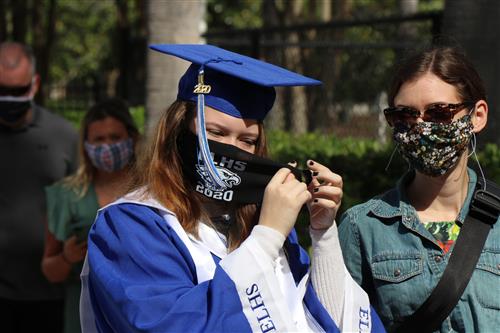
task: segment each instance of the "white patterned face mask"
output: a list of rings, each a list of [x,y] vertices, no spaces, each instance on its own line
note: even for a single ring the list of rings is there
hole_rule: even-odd
[[[85,142],[84,145],[88,156],[94,166],[98,169],[109,172],[119,171],[129,164],[134,155],[134,143],[132,137],[118,142],[110,144],[100,144],[96,145]]]
[[[447,124],[432,122],[423,122],[417,123],[408,129],[394,128],[393,137],[398,146],[399,151],[411,166],[416,170],[424,174],[431,176],[436,176],[443,175],[456,165],[460,157],[465,150],[473,133],[473,126],[470,113],[459,119]]]

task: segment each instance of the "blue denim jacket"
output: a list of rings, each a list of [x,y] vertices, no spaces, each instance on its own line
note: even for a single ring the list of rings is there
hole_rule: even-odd
[[[445,254],[432,236],[420,222],[416,212],[405,195],[405,186],[413,177],[414,173],[408,173],[398,182],[397,187],[365,203],[352,207],[342,216],[339,228],[339,236],[346,265],[352,276],[368,293],[374,307],[387,328],[404,317],[411,315],[425,300],[439,281],[448,262],[451,251]],[[500,223],[497,222],[490,232],[472,277],[458,304],[441,326],[440,332],[500,332]],[[459,224],[463,222],[467,214],[472,195],[477,179],[475,172],[468,168],[470,180],[467,197],[458,217]]]

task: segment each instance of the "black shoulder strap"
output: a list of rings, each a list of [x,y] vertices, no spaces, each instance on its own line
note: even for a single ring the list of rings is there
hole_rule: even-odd
[[[483,248],[489,232],[493,225],[498,219],[500,212],[500,188],[494,183],[486,180],[486,190],[484,190],[483,181],[478,181],[470,206],[469,211],[456,241],[448,263],[439,282],[425,302],[410,316],[403,322],[389,328],[390,332],[420,333],[425,332],[432,332],[438,330],[442,323],[452,311],[463,293],[471,277]]]

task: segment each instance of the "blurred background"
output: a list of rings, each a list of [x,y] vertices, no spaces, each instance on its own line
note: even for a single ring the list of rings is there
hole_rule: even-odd
[[[488,177],[500,182],[500,116],[498,112],[500,82],[500,1],[491,0],[245,0],[0,0],[0,40],[14,40],[30,44],[35,51],[38,71],[42,77],[42,91],[37,97],[39,103],[73,121],[76,126],[88,107],[105,97],[118,96],[127,100],[140,127],[146,132],[153,126],[159,114],[175,99],[178,79],[188,66],[186,62],[148,50],[147,45],[154,43],[208,43],[274,63],[323,81],[323,87],[279,89],[276,107],[265,122],[270,131],[271,156],[282,161],[316,158],[344,176],[345,192],[344,209],[392,186],[395,178],[406,170],[407,166],[396,154],[388,167],[394,148],[380,110],[387,105],[386,92],[394,66],[407,49],[418,48],[437,39],[445,39],[463,47],[478,69],[487,86],[490,108],[488,128],[478,138],[481,149],[480,159]]]

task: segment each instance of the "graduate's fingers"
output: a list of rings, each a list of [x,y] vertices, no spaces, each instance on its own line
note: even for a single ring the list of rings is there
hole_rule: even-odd
[[[291,181],[296,180],[296,177],[295,176],[291,171],[286,178],[284,182],[285,183],[287,183]]]
[[[295,176],[292,171],[291,173],[290,171],[290,173],[286,178],[284,182],[285,183],[286,183],[297,178]],[[295,161],[291,161],[293,162],[290,162],[287,164],[293,167],[296,167],[297,166],[297,162]]]
[[[259,220],[259,224],[270,227],[287,236],[290,231],[296,222],[297,216],[303,204],[309,200],[311,195],[307,189],[307,184],[297,181],[289,169],[285,168],[279,170],[273,177],[265,189]]]
[[[338,204],[339,203],[340,203],[342,199],[343,193],[342,189],[340,187],[330,186],[318,186],[313,189],[312,197],[315,199],[324,199],[333,201]]]
[[[291,173],[291,170],[287,168],[280,168],[271,179],[266,187],[271,188],[278,186],[282,184],[288,180]],[[292,176],[294,178],[293,173]]]
[[[310,205],[311,220],[311,224],[319,224],[327,226],[331,226],[331,221],[333,221],[333,217],[327,218],[327,222],[325,224],[325,219],[320,217],[324,214],[324,211],[329,211],[336,212],[340,206],[340,202],[336,202],[332,200],[324,199],[320,198],[316,198],[311,201]],[[321,218],[318,223],[317,218]],[[316,225],[316,229],[319,229]]]
[[[327,167],[319,163],[312,160],[308,160],[307,164],[309,169],[312,171],[313,181],[314,183],[313,186],[319,186],[319,184],[327,184],[339,187],[342,187],[343,185],[342,177],[339,175],[333,172]]]
[[[308,189],[307,185],[304,183],[299,181],[294,178],[293,181],[287,182],[289,183],[284,184],[283,191],[293,198],[296,198],[297,202],[301,205],[305,204],[308,201],[312,198],[312,195]]]

